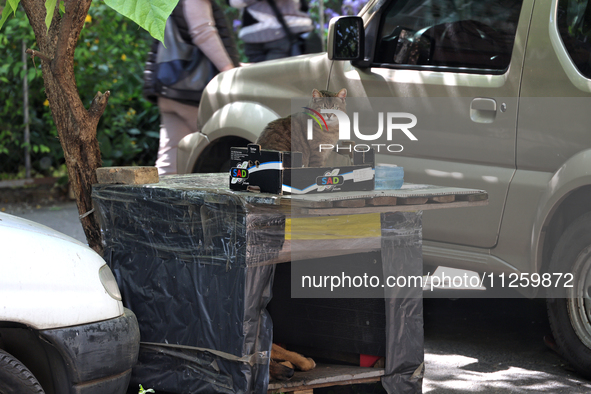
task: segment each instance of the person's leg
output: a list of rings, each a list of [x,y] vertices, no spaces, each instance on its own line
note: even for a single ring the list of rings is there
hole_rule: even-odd
[[[158,154],[158,158],[155,165],[158,169],[159,175],[177,174],[177,155],[179,142],[186,136],[196,131],[197,125],[197,117],[198,107],[188,105],[164,98],[159,98],[158,102],[161,118],[160,140]]]
[[[291,44],[288,37],[284,37],[284,38],[266,43],[265,46],[266,53],[265,60],[270,60],[288,57],[291,55]]]

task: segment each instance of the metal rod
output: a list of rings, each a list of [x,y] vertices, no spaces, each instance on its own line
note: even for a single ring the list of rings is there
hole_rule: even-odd
[[[24,104],[23,102],[24,122],[25,127],[24,131],[24,135],[25,149],[24,147],[26,177],[27,179],[31,178],[31,169],[30,146],[30,139],[29,116],[29,107],[28,84],[28,75],[26,49],[26,41],[22,39],[22,56],[24,76],[23,79],[23,88]]]

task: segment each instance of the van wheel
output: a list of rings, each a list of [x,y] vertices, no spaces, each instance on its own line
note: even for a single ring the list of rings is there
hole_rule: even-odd
[[[30,370],[17,359],[10,354],[1,349],[0,350],[0,394],[44,394],[44,390]]]
[[[562,235],[553,253],[548,273],[552,276],[552,287],[548,288],[547,308],[551,327],[557,346],[559,354],[563,357],[585,378],[591,379],[591,213],[586,213],[570,225]],[[561,280],[559,287],[554,287],[558,275],[553,274],[561,272],[568,282]],[[572,276],[572,280],[568,281]]]

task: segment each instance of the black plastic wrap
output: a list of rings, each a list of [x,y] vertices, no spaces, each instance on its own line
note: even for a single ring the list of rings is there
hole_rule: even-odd
[[[158,184],[137,186],[131,185],[95,185],[93,192],[94,205],[99,209],[106,258],[116,277],[126,306],[135,312],[139,322],[142,342],[138,364],[134,369],[131,387],[141,384],[158,392],[185,393],[265,393],[268,385],[268,361],[272,339],[272,323],[265,308],[271,296],[274,265],[258,264],[275,256],[283,245],[285,218],[283,214],[254,209],[247,201],[220,187],[220,176],[200,176],[198,186],[192,177],[175,176],[163,178]]]
[[[382,379],[382,385],[389,393],[406,394],[415,394],[422,393],[422,385],[424,366],[424,339],[422,287],[394,287],[386,288],[386,332],[387,352],[385,373]],[[396,212],[381,215],[382,231],[382,265],[385,277],[390,276],[400,277],[422,276],[422,212]]]
[[[124,305],[134,311],[138,319],[142,341],[138,363],[134,369],[130,387],[151,387],[159,393],[266,393],[269,381],[268,366],[273,335],[271,319],[266,309],[271,297],[276,261],[285,261],[285,254],[278,259],[286,241],[286,217],[289,213],[289,204],[282,205],[281,196],[231,192],[228,188],[228,176],[222,173],[162,177],[159,183],[150,185],[95,185],[92,197],[100,217],[104,246],[104,256],[114,273],[122,293]],[[423,329],[421,288],[394,288],[386,290],[385,311],[386,330],[385,351],[387,362],[382,385],[391,393],[421,393],[423,362]],[[376,230],[377,249],[381,245],[383,276],[422,275],[421,228],[421,212],[397,212],[380,215],[381,234]],[[319,225],[314,220],[308,229],[313,232]],[[324,235],[334,230],[321,226]],[[290,235],[291,249],[298,247]]]

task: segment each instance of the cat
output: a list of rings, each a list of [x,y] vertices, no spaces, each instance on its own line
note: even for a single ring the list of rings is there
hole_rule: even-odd
[[[339,136],[339,129],[337,116],[333,114],[321,114],[323,119],[319,119],[318,115],[307,109],[304,111],[274,120],[267,125],[256,142],[262,149],[301,152],[302,156],[302,163],[304,167],[320,167],[324,166],[331,150],[327,149],[319,150],[320,144],[328,144],[336,146]],[[307,107],[319,113],[323,109],[335,109],[346,112],[346,101],[347,89],[342,89],[336,93],[323,90],[313,89],[311,99]],[[308,141],[308,120],[312,120],[313,128],[313,139]]]

